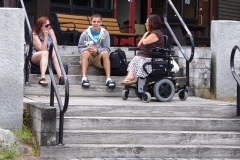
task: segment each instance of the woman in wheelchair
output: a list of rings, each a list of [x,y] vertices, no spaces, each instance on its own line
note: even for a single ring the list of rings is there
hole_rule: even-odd
[[[184,100],[187,98],[187,94],[186,85],[182,86],[178,84],[176,79],[173,74],[177,72],[179,69],[177,64],[174,60],[172,55],[173,51],[168,46],[166,42],[166,46],[165,44],[164,37],[167,41],[167,37],[162,34],[161,27],[162,24],[161,19],[158,15],[150,15],[147,19],[145,24],[147,31],[143,36],[138,44],[138,49],[134,46],[133,49],[129,48],[130,50],[139,50],[136,55],[131,61],[128,66],[128,73],[124,80],[120,83],[125,86],[124,90],[122,92],[122,99],[127,101],[129,93],[129,89],[134,89],[137,97],[148,103],[152,97],[156,97],[157,100],[163,102],[167,102],[171,100],[177,91],[180,99],[180,100]],[[136,76],[137,82],[135,79]]]
[[[120,83],[123,85],[128,85],[136,83],[135,77],[142,77],[144,78],[148,76],[146,72],[143,69],[143,64],[147,62],[151,62],[152,59],[150,53],[149,55],[149,51],[151,48],[160,47],[160,48],[164,47],[164,38],[163,34],[161,30],[162,26],[162,22],[160,17],[159,16],[154,14],[155,15],[150,15],[147,19],[145,24],[147,32],[145,33],[141,39],[138,44],[139,50],[137,54],[131,61],[128,66],[128,73],[124,80]],[[147,64],[146,69],[150,74],[152,69],[152,68],[149,64],[148,66]]]

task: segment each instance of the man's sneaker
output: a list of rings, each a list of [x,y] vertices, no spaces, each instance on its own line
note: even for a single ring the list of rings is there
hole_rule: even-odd
[[[82,87],[89,87],[90,85],[90,84],[87,78],[83,79],[82,80]]]
[[[114,82],[110,79],[108,79],[106,83],[106,87],[107,86],[110,88],[114,88],[116,86],[115,82]]]

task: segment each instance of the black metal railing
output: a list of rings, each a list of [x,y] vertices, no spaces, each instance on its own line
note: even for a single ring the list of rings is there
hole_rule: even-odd
[[[184,22],[182,18],[179,14],[177,10],[171,0],[166,0],[164,6],[164,12],[163,16],[164,22],[170,33],[175,42],[183,55],[186,61],[186,86],[190,87],[189,86],[189,63],[193,60],[195,49],[194,40],[192,35],[188,28]],[[187,54],[186,54],[179,42],[170,26],[167,19],[168,9],[168,5],[170,5],[178,18],[180,21],[184,29],[188,35],[190,39],[191,43],[191,54],[189,58]]]
[[[240,51],[240,47],[236,45],[235,45],[232,50],[230,58],[230,66],[231,72],[233,76],[237,83],[237,117],[240,117],[240,80],[239,75],[237,75],[236,71],[235,73],[234,61],[235,53],[238,48],[238,51]]]
[[[59,135],[59,137],[58,144],[61,145],[63,144],[63,130],[64,114],[67,110],[69,101],[69,84],[68,79],[65,72],[62,61],[60,57],[56,42],[52,42],[50,46],[49,55],[48,68],[51,80],[50,100],[50,106],[54,106],[54,92],[56,96],[60,110]],[[56,54],[61,70],[64,80],[65,84],[65,96],[64,105],[63,105],[55,79],[53,74],[52,67],[52,51],[54,47],[54,49]],[[23,0],[18,0],[17,5],[18,7],[19,2],[20,2],[25,14],[25,18],[26,22],[28,28],[30,41],[28,45],[29,45],[28,51],[26,56],[25,67],[25,83],[28,84],[29,84],[29,80],[30,62],[31,57],[32,53],[32,48],[33,44],[32,37],[32,30],[30,24],[25,7]]]
[[[27,49],[26,53],[25,68],[25,84],[29,84],[29,77],[30,65],[30,61],[32,53],[32,45],[33,47],[32,40],[32,30],[27,14],[25,6],[23,0],[18,0],[17,5],[18,7],[19,2],[21,3],[21,7],[22,7],[24,11],[25,19],[27,26],[29,34],[29,40],[30,40],[29,44],[26,44],[29,46],[25,46],[26,51]]]
[[[69,84],[68,79],[66,75],[60,55],[58,49],[57,45],[55,41],[53,41],[50,46],[48,62],[48,67],[49,73],[51,80],[50,99],[50,106],[54,107],[54,93],[55,93],[60,111],[59,128],[59,138],[58,143],[59,145],[63,145],[63,132],[64,114],[68,109],[69,97]],[[57,58],[61,69],[62,75],[64,79],[65,85],[65,96],[64,105],[63,105],[58,88],[53,74],[52,67],[52,54],[53,48],[54,48],[56,55]]]

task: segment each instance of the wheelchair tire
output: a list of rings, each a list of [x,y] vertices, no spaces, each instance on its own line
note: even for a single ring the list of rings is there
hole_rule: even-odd
[[[154,94],[157,100],[162,102],[166,102],[170,101],[173,97],[175,93],[175,88],[172,82],[173,81],[171,81],[167,79],[163,79],[159,81],[154,85],[153,92],[154,90]]]
[[[129,90],[125,90],[127,89],[123,90],[121,96],[122,94],[122,99],[125,100],[129,99],[128,98],[129,92]]]
[[[185,91],[187,90],[181,89],[180,91],[179,89],[178,96],[181,101],[185,101],[187,99],[188,95],[189,94]]]
[[[142,97],[143,102],[147,103],[151,101],[151,94],[147,92],[145,92]]]

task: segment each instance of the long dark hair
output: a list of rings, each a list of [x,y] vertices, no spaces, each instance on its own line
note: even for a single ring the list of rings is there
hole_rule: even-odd
[[[39,33],[43,24],[45,24],[48,19],[49,21],[49,18],[45,16],[43,16],[37,19],[34,29],[33,30],[37,35]]]
[[[158,30],[157,29],[161,30],[162,28],[162,22],[160,16],[159,16],[155,14],[151,15],[148,17],[149,29],[150,32],[154,30]]]

